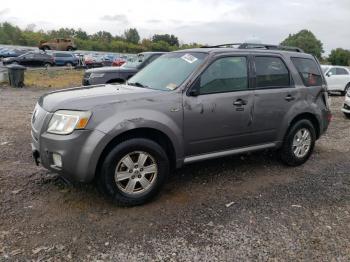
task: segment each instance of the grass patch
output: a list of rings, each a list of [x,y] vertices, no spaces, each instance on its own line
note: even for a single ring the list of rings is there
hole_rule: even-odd
[[[78,86],[82,86],[82,81],[84,70],[68,69],[44,69],[42,70],[29,70],[25,71],[25,78],[24,82],[26,87],[52,88],[65,88]]]

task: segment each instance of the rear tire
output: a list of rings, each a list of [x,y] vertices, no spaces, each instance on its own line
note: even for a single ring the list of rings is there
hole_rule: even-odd
[[[53,65],[49,63],[45,63],[44,66],[45,68],[49,68]]]
[[[99,174],[97,178],[97,185],[100,191],[107,195],[116,205],[123,206],[132,206],[144,204],[157,195],[168,177],[169,171],[169,161],[163,148],[158,144],[152,140],[141,138],[134,138],[120,143],[108,153],[104,160]]]
[[[306,119],[302,119],[295,123],[289,130],[286,136],[282,146],[279,152],[279,156],[282,163],[289,166],[298,166],[304,164],[308,160],[311,155],[313,151],[316,139],[316,134],[315,129],[313,125],[310,121]]]
[[[69,62],[65,64],[66,66],[71,68],[72,66],[73,68],[73,64]]]

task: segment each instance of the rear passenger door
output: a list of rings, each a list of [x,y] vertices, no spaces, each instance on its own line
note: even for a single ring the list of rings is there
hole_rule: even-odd
[[[278,139],[278,133],[282,125],[284,117],[289,110],[299,98],[297,91],[292,80],[290,72],[282,57],[278,55],[267,55],[255,55],[253,61],[253,74],[254,102],[253,119],[252,132],[254,133],[253,140],[254,144],[262,144],[274,142]]]

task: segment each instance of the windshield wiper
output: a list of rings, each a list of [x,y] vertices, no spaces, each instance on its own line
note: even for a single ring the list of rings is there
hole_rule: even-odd
[[[148,86],[144,85],[139,82],[129,82],[126,84],[130,85],[143,88],[150,88]]]

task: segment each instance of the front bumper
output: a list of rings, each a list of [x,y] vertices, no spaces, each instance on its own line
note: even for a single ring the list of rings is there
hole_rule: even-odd
[[[89,182],[93,180],[99,158],[105,145],[104,145],[103,141],[106,135],[100,131],[94,130],[75,130],[71,135],[59,135],[51,134],[46,132],[40,135],[39,139],[36,139],[32,133],[32,150],[34,159],[37,164],[39,163],[46,168],[61,175],[68,180],[82,182]],[[62,161],[62,167],[58,167],[54,164],[53,157],[53,153],[61,155]]]
[[[84,86],[97,85],[101,84],[105,84],[105,82],[104,78],[88,78],[84,77],[82,81],[82,85]]]

